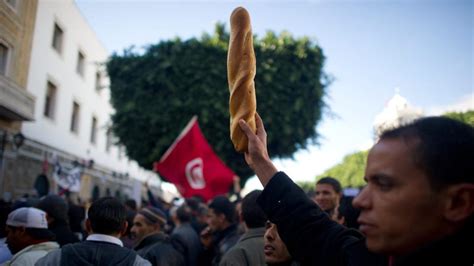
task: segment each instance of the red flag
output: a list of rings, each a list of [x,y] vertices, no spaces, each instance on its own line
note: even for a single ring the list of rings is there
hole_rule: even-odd
[[[200,195],[207,201],[215,196],[227,193],[233,181],[234,174],[220,159],[214,152],[203,135],[199,127],[196,116],[194,116],[178,137],[161,158],[159,162],[155,162],[154,166],[154,170],[174,184],[183,197],[190,197],[194,195]]]

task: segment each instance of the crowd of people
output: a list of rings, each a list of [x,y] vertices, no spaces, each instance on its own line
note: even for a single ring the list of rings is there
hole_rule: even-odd
[[[33,199],[1,204],[0,245],[0,265],[148,265],[190,266],[211,265],[402,265],[473,265],[474,259],[469,243],[473,237],[474,189],[474,127],[447,118],[433,117],[420,119],[410,124],[385,132],[369,152],[365,176],[367,184],[355,198],[343,196],[341,184],[335,178],[325,177],[316,182],[314,195],[309,196],[284,173],[277,170],[267,152],[265,131],[262,119],[256,114],[257,132],[253,132],[243,120],[239,122],[248,139],[248,152],[243,156],[265,188],[251,192],[232,202],[228,195],[219,195],[206,203],[198,197],[187,198],[180,204],[170,204],[158,199],[148,190],[148,200],[139,208],[134,200],[121,201],[111,197],[100,198],[87,206],[74,203],[67,197],[52,194],[37,200]]]

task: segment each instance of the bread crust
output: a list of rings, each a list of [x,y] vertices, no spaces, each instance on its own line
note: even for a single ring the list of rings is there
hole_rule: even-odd
[[[238,123],[240,119],[244,119],[255,133],[256,131],[255,115],[256,111],[256,97],[254,79],[256,72],[256,60],[253,45],[253,37],[252,33],[249,13],[243,7],[237,7],[232,13],[230,19],[231,30],[227,61],[227,71],[230,96],[229,100],[230,122],[230,136],[234,146],[235,150],[242,153],[247,151],[247,145],[248,141],[246,135],[240,128]]]

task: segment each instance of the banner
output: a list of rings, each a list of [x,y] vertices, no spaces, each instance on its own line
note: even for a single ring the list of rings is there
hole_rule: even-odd
[[[234,173],[226,166],[214,152],[203,135],[199,127],[196,116],[194,116],[185,128],[161,158],[159,162],[155,162],[154,169],[156,171],[168,181],[174,184],[183,197],[190,197],[196,195],[200,195],[206,201],[216,196],[227,193],[233,182]]]
[[[71,170],[67,170],[62,167],[58,161],[54,165],[53,177],[57,185],[58,185],[64,190],[72,192],[80,192],[81,183],[82,167],[79,165],[74,166]]]

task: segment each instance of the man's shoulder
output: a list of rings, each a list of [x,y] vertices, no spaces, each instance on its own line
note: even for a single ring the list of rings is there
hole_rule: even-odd
[[[248,265],[246,255],[245,248],[237,245],[236,245],[227,251],[221,260],[219,264],[220,266],[241,265]]]
[[[35,264],[35,266],[39,266],[56,265],[60,265],[61,257],[61,249],[57,249],[50,252],[43,257],[38,260]]]
[[[147,260],[138,255],[135,258],[135,260],[133,264],[133,266],[151,266],[152,264]]]

